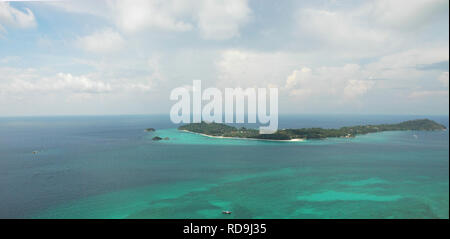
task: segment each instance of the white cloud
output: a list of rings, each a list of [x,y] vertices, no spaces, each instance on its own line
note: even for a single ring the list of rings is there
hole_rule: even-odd
[[[352,100],[364,95],[375,85],[375,81],[371,77],[370,73],[364,68],[357,64],[347,64],[343,66],[335,67],[298,67],[299,57],[291,54],[280,52],[269,52],[269,53],[238,50],[235,49],[222,51],[216,64],[217,74],[217,79],[216,86],[221,87],[240,87],[244,88],[253,87],[278,87],[292,97],[296,99],[315,96],[314,97],[318,98],[322,97],[331,100]]]
[[[124,41],[121,35],[111,29],[106,29],[93,33],[93,34],[78,38],[77,43],[80,47],[87,51],[98,53],[102,53],[113,52],[118,50],[124,46]]]
[[[300,39],[307,39],[312,42],[316,41],[319,49],[324,49],[329,54],[335,54],[344,57],[372,57],[381,56],[403,48],[411,48],[416,41],[417,34],[424,30],[424,26],[430,25],[434,21],[448,12],[448,0],[430,0],[426,1],[420,0],[397,0],[393,1],[387,0],[374,0],[362,2],[351,7],[343,8],[300,8],[295,16],[297,27],[296,31]]]
[[[73,75],[69,73],[59,73],[53,76],[41,76],[37,70],[33,69],[0,68],[0,73],[3,77],[0,77],[0,94],[14,96],[20,95],[35,94],[43,95],[50,94],[63,94],[66,96],[81,94],[85,95],[94,94],[122,93],[145,92],[149,91],[153,89],[152,81],[148,79],[142,82],[122,78],[108,81],[102,80],[94,80],[99,77],[95,75]]]
[[[427,85],[427,79],[434,78],[436,77],[436,72],[432,71],[422,70],[421,67],[441,62],[448,61],[448,45],[439,45],[434,47],[427,47],[415,48],[383,56],[377,61],[365,65],[364,68],[373,79],[383,79],[378,86],[384,89],[403,88],[411,90],[417,90],[413,87],[419,87],[432,88],[437,86],[437,82],[429,82]]]
[[[23,9],[23,11],[17,9],[11,6],[10,3],[6,2],[0,1],[0,30],[4,29],[5,27],[28,28],[36,26],[36,21],[33,13],[30,9],[26,8]]]
[[[112,0],[107,2],[97,1],[64,2],[48,3],[50,6],[57,7],[68,12],[90,14],[111,20],[118,28],[127,33],[134,33],[152,30],[175,32],[184,32],[198,30],[202,38],[206,39],[221,40],[228,39],[239,36],[239,31],[248,21],[252,12],[248,4],[248,0],[217,0],[213,1],[209,0],[187,1],[165,0]]]
[[[438,79],[443,85],[443,86],[448,88],[449,86],[449,72],[442,72],[440,76],[439,75]]]
[[[34,45],[25,44],[19,60],[0,56],[0,62],[10,66],[33,66],[37,69],[3,69],[0,73],[0,94],[19,95],[25,99],[33,99],[27,94],[34,94],[34,98],[47,97],[47,92],[56,99],[76,95],[100,97],[117,103],[121,97],[153,97],[160,93],[154,102],[144,102],[154,106],[164,105],[164,96],[170,88],[190,83],[195,79],[205,80],[204,87],[280,87],[280,103],[293,111],[305,109],[320,112],[353,112],[354,103],[370,106],[363,109],[397,113],[396,108],[407,112],[408,102],[412,99],[423,99],[423,106],[443,100],[432,95],[443,96],[448,88],[448,73],[442,73],[442,68],[448,60],[448,30],[440,28],[448,23],[439,21],[448,14],[448,0],[408,1],[397,0],[393,1],[377,0],[342,2],[329,1],[325,4],[315,2],[263,3],[251,10],[249,0],[199,0],[195,1],[157,0],[111,0],[99,1],[81,0],[79,1],[41,2],[60,9],[49,9],[37,4],[29,4],[33,12],[10,3],[0,2],[0,27],[24,26],[23,21],[15,18],[32,17],[35,25],[34,13],[41,10],[52,14],[54,10],[63,10],[76,14],[55,25],[49,22],[49,28],[40,28],[32,32],[34,38],[42,48],[30,49]],[[71,36],[73,45],[87,52],[66,51],[67,44],[50,44],[58,41],[66,43]],[[66,22],[73,27],[74,35],[58,28],[66,26]],[[124,108],[145,103],[133,99]],[[242,38],[223,42],[207,42],[200,39],[224,40]],[[15,48],[23,42],[5,42]],[[431,111],[439,112],[442,105],[437,104]],[[47,33],[50,28],[59,33],[55,35]],[[51,18],[58,19],[62,14],[58,13]],[[119,51],[106,57],[100,55]]]
[[[94,1],[90,0],[75,0],[77,1],[69,0],[71,1],[63,0],[64,1],[58,0],[54,1],[50,0],[51,1],[40,1],[39,4],[44,4],[70,13],[83,14],[87,14],[105,18],[109,18],[110,14],[107,9],[112,2],[111,1],[99,0]]]
[[[311,69],[306,67],[304,67],[299,70],[294,70],[291,75],[289,75],[286,81],[285,88],[290,89],[291,89],[298,85],[299,84],[304,84],[302,83],[306,81],[306,82],[310,79],[311,75]]]
[[[120,0],[114,2],[112,5],[114,18],[118,26],[125,31],[132,32],[141,31],[147,29],[156,29],[172,31],[188,31],[193,28],[191,24],[182,20],[183,15],[188,9],[179,4],[183,4],[175,1],[153,0],[155,1],[139,0]]]
[[[261,52],[241,50],[232,49],[219,52],[219,58],[215,63],[218,81],[215,83],[220,87],[240,87],[244,88],[251,87],[265,87],[269,85],[278,85],[283,82],[288,72],[297,65],[298,60],[294,56],[289,53],[279,52]]]
[[[348,64],[341,67],[322,67],[311,69],[312,68],[303,67],[299,70],[294,70],[287,78],[285,84],[284,89],[288,91],[290,95],[297,98],[316,97],[332,100],[352,100],[365,94],[375,85],[374,81],[370,79],[367,72],[358,65],[356,64]]]
[[[110,84],[98,81],[94,81],[85,76],[74,76],[70,74],[59,73],[56,77],[49,78],[45,77],[36,79],[28,79],[24,77],[16,76],[14,80],[11,83],[1,86],[3,94],[31,93],[60,93],[64,92],[79,93],[106,93],[111,92],[112,88]]]
[[[359,96],[361,96],[365,94],[369,89],[373,87],[374,83],[374,81],[366,80],[359,80],[351,79],[353,80],[348,80],[347,84],[344,89],[344,94],[345,98],[349,99],[353,99]]]
[[[159,105],[148,107],[149,100],[156,96],[148,93],[155,88],[149,79],[144,80],[140,79],[118,78],[113,79],[95,74],[90,74],[76,75],[68,73],[49,74],[44,69],[27,69],[0,67],[0,107],[2,115],[25,115],[68,114],[110,114],[114,112],[117,114],[130,113],[135,114],[141,112],[153,112]],[[163,112],[160,108],[157,112]]]
[[[24,81],[25,82],[29,81],[31,82],[38,77],[38,73],[36,69],[32,68],[22,68],[4,67],[0,67],[0,95],[13,95],[17,92],[17,88],[13,86],[15,82],[20,82]]]
[[[336,46],[351,46],[355,47],[361,45],[365,47],[385,42],[389,37],[388,33],[367,26],[360,21],[354,21],[353,17],[344,12],[336,12],[324,10],[310,9],[301,9],[298,14],[297,19],[300,29],[300,34],[306,34],[329,44]],[[353,44],[358,42],[358,45]]]
[[[425,65],[447,61],[450,59],[448,54],[449,48],[448,43],[441,44],[431,47],[426,47],[414,48],[407,50],[391,54],[388,54],[380,58],[377,62],[370,64],[370,67],[375,68],[379,70],[385,68],[413,68]]]
[[[437,15],[444,13],[448,10],[449,4],[449,0],[397,0],[393,1],[389,0],[378,0],[367,4],[362,8],[368,12],[371,20],[383,26],[392,27],[396,29],[411,30],[416,29],[420,26],[426,24]]]
[[[216,39],[214,40],[228,39],[234,37],[239,36],[239,30],[244,24],[248,22],[251,13],[251,9],[249,8],[247,0],[227,0],[209,1],[203,1],[197,14],[198,18],[198,26],[201,32],[201,35],[206,39]]]
[[[196,26],[204,39],[211,39],[218,40],[227,39],[238,36],[240,28],[247,22],[251,13],[247,0],[218,0],[214,1],[204,0],[189,2],[166,0],[155,0],[151,1],[143,0],[129,0],[125,1],[116,1],[113,5],[114,18],[118,26],[122,29],[129,32],[135,32],[147,29],[155,29],[180,32],[193,30]]]
[[[50,84],[42,84],[45,86],[44,90],[61,90],[66,89],[73,92],[96,93],[104,93],[111,92],[112,88],[110,84],[104,82],[98,81],[94,81],[90,79],[85,76],[73,76],[70,74],[59,73],[57,81]]]

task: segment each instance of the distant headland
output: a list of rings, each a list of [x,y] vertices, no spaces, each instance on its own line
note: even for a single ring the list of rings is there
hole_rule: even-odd
[[[197,123],[192,123],[178,127],[178,129],[185,131],[202,134],[207,136],[229,138],[241,138],[267,140],[298,141],[309,139],[323,139],[333,137],[351,138],[357,135],[387,131],[406,131],[410,130],[421,131],[427,131],[446,130],[446,127],[434,121],[427,119],[417,119],[394,124],[362,125],[347,127],[342,127],[338,129],[311,128],[289,129],[282,129],[273,134],[260,134],[259,130],[246,128],[244,127],[238,128],[224,124],[218,123],[209,123],[205,122]]]

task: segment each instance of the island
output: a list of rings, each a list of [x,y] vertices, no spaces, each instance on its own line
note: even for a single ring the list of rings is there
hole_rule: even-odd
[[[239,128],[220,123],[209,123],[205,122],[197,123],[192,123],[180,126],[179,130],[201,134],[208,136],[234,138],[242,138],[268,140],[296,141],[311,139],[324,139],[334,137],[351,138],[357,135],[387,131],[405,131],[409,130],[420,131],[427,131],[446,130],[446,127],[434,121],[427,119],[417,119],[394,124],[362,125],[346,127],[342,127],[338,129],[311,128],[289,129],[282,129],[273,134],[259,134],[259,130],[255,129],[251,129],[243,127]]]
[[[152,138],[153,141],[168,140],[169,140],[169,137],[166,137],[162,138],[158,136],[156,136]]]
[[[148,128],[143,131],[147,132],[153,132],[156,130],[153,128]]]

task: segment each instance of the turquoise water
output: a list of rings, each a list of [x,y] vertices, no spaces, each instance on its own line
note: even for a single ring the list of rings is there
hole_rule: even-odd
[[[0,217],[43,218],[449,218],[449,151],[448,132],[387,132],[365,135],[350,139],[309,140],[301,142],[280,142],[237,139],[218,139],[176,130],[173,125],[167,124],[165,117],[138,116],[71,119],[16,119],[0,120],[0,190],[1,196]],[[288,122],[288,127],[314,126],[314,119],[286,117],[283,122]],[[337,126],[354,124],[355,116],[350,119],[320,118],[319,122]],[[166,141],[151,141],[155,135],[171,138]],[[154,127],[158,130],[153,133],[146,133],[141,130],[148,127]],[[400,119],[380,117],[379,121],[394,121]],[[222,210],[232,210],[232,215],[222,215]],[[448,126],[448,117],[437,118]],[[360,122],[366,122],[368,117],[359,117]],[[34,150],[40,150],[36,156],[29,153]],[[408,119],[412,116],[397,117]]]

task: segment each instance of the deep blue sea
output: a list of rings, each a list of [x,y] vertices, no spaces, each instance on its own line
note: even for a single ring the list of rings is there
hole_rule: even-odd
[[[304,142],[276,142],[211,138],[199,135],[178,131],[166,115],[141,116],[100,116],[16,117],[0,118],[0,218],[449,218],[449,131],[427,132],[404,131],[367,134],[351,139],[308,140]],[[279,128],[294,128],[315,127],[332,128],[364,124],[396,123],[406,120],[429,118],[449,127],[449,116],[323,115],[281,115]],[[169,137],[167,141],[151,141],[154,135]],[[154,133],[143,132],[150,127],[157,129]],[[231,215],[221,214],[223,209],[233,211]]]

